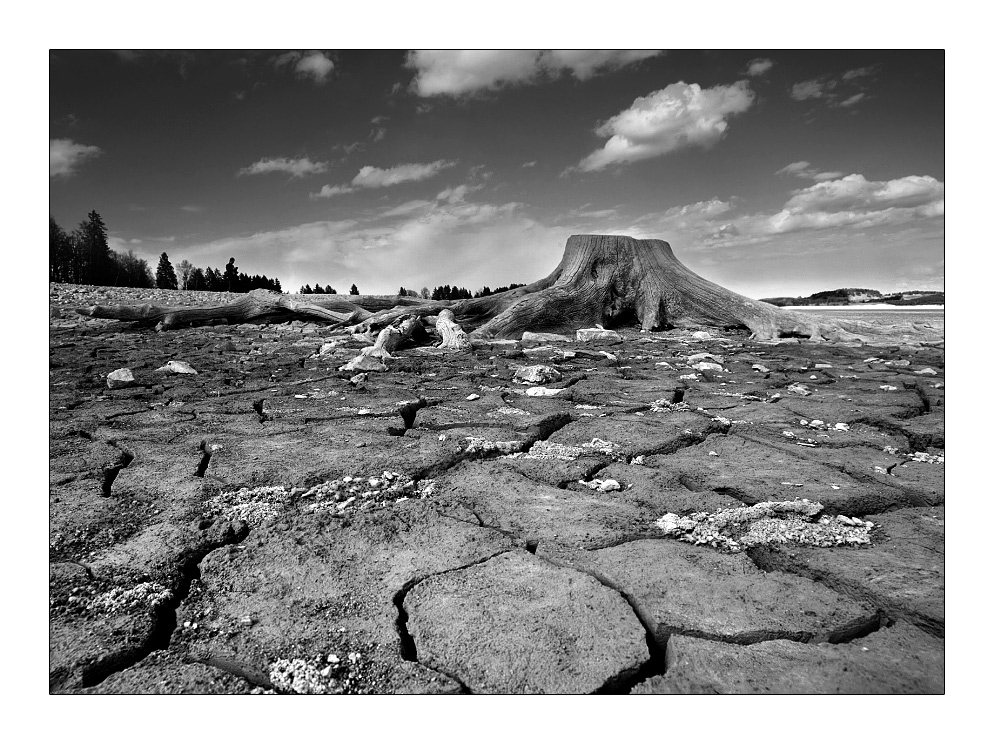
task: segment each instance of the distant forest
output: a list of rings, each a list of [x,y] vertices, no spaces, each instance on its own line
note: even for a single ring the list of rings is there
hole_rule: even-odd
[[[763,298],[761,301],[778,306],[797,306],[816,305],[820,306],[841,305],[858,305],[870,302],[900,306],[925,305],[944,305],[944,292],[931,290],[917,290],[885,295],[874,289],[842,288],[840,289],[818,292],[806,297],[785,297]]]
[[[136,257],[131,250],[122,254],[109,248],[107,229],[100,215],[92,210],[78,228],[68,233],[50,216],[50,281],[56,282],[105,286],[237,292],[242,293],[261,288],[282,292],[279,279],[239,272],[234,257],[230,258],[223,270],[211,268],[202,269],[184,260],[174,267],[165,252],[160,255],[158,264],[154,273],[146,260]]]
[[[283,292],[279,278],[269,278],[265,275],[247,275],[239,271],[232,256],[223,269],[196,267],[185,259],[173,266],[166,252],[162,253],[154,271],[145,259],[138,258],[131,250],[121,254],[109,248],[107,228],[100,215],[92,210],[74,231],[67,232],[50,216],[50,282],[105,286],[244,293],[256,289],[266,289]],[[445,285],[429,290],[426,286],[419,291],[400,288],[398,295],[437,300],[454,300],[484,297],[514,289],[525,284],[512,283],[495,289],[485,286],[474,293],[463,287]],[[300,294],[337,294],[337,290],[330,285],[310,284],[300,287]],[[352,283],[349,292],[352,296],[360,294],[358,287]]]

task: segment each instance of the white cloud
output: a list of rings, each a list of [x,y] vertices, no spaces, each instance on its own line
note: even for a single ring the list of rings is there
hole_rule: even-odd
[[[298,51],[291,51],[272,59],[273,66],[280,67],[292,65],[297,76],[312,78],[316,84],[324,84],[334,69],[334,63],[323,53],[319,51],[312,51],[305,54]]]
[[[62,177],[66,178],[74,174],[79,166],[86,161],[104,153],[99,147],[80,144],[68,139],[50,139],[50,177]]]
[[[599,73],[617,69],[660,54],[663,50],[551,50],[542,54],[539,62],[541,66],[551,71],[568,70],[579,80],[586,80]]]
[[[197,205],[184,205],[179,208],[183,211],[193,213],[199,213],[204,211],[204,207]]]
[[[761,76],[771,69],[774,64],[773,60],[766,58],[758,58],[751,61],[748,65],[746,73],[750,76]]]
[[[404,164],[384,169],[368,166],[362,167],[349,185],[341,185],[333,186],[329,184],[324,185],[319,192],[310,194],[310,199],[329,198],[337,195],[351,193],[360,188],[378,188],[396,185],[400,183],[426,180],[436,175],[442,170],[454,166],[456,161],[439,160],[429,163],[416,163]]]
[[[408,287],[435,286],[445,283],[472,288],[535,280],[550,273],[561,257],[569,229],[549,229],[520,212],[519,204],[438,204],[411,202],[380,212],[361,224],[353,220],[315,222],[247,236],[235,236],[189,247],[183,254],[196,264],[211,263],[219,255],[237,255],[240,265],[253,267],[252,271],[278,276],[285,290],[295,290],[304,283],[330,284],[341,292],[354,283],[365,293],[393,293],[399,283]]]
[[[831,81],[808,80],[793,85],[790,94],[794,100],[801,101],[821,98],[825,96],[827,91],[834,87],[834,83]]]
[[[521,165],[522,168],[531,168],[536,166],[538,161],[528,161],[530,162],[526,162]]]
[[[795,192],[784,206],[784,210],[793,213],[860,211],[890,208],[913,208],[941,202],[944,198],[944,183],[928,176],[909,176],[888,181],[869,181],[859,174],[853,174],[837,180],[822,182]]]
[[[328,164],[324,162],[312,162],[307,158],[291,159],[280,157],[282,158],[264,158],[238,171],[236,175],[255,175],[280,172],[287,173],[294,177],[303,177],[307,175],[322,173],[327,171]]]
[[[447,188],[436,195],[436,200],[446,202],[453,204],[464,202],[467,194],[482,188],[482,185],[475,185],[463,184],[453,188],[451,187]]]
[[[728,129],[728,117],[747,111],[755,98],[746,81],[740,81],[732,85],[703,89],[697,84],[676,83],[637,99],[631,107],[609,119],[596,130],[598,136],[610,137],[603,147],[582,160],[578,167],[585,171],[601,170],[611,164],[643,160],[688,147],[709,147],[717,143]]]
[[[432,177],[442,170],[455,165],[454,161],[439,160],[429,163],[415,163],[403,164],[389,168],[383,169],[371,166],[363,166],[351,183],[355,186],[366,188],[376,188],[390,186],[409,181],[422,181]]]
[[[554,76],[570,71],[578,80],[585,80],[599,73],[622,67],[659,54],[659,50],[503,50],[418,50],[409,53],[406,66],[417,71],[410,87],[421,97],[448,95],[456,96],[493,89],[501,86],[534,82],[544,74]]]
[[[872,66],[859,68],[849,70],[842,75],[842,78],[845,82],[864,77],[869,77],[875,74],[876,68]]]
[[[514,51],[472,50],[419,50],[409,53],[406,64],[417,71],[411,87],[417,94],[424,97],[439,95],[457,95],[494,87],[504,83],[520,82],[528,79],[536,73],[539,55],[538,51],[518,50]]]
[[[867,94],[861,92],[854,95],[840,102],[837,106],[844,107],[849,107],[865,99]]]
[[[790,175],[802,178],[806,178],[818,181],[832,180],[840,177],[844,174],[839,171],[831,171],[821,172],[816,169],[812,168],[808,161],[798,161],[789,164],[776,172],[776,175]]]
[[[311,199],[324,198],[330,198],[337,195],[351,193],[357,189],[347,186],[332,186],[326,183],[319,192],[313,192],[309,194]]]
[[[865,67],[847,71],[841,77],[835,78],[825,76],[815,79],[800,82],[792,86],[790,94],[795,101],[821,100],[831,106],[838,107],[850,107],[869,98],[861,89],[876,75],[876,67]],[[844,100],[838,101],[841,96],[845,96]]]

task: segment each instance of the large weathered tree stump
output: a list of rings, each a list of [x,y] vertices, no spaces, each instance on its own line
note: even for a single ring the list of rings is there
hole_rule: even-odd
[[[643,331],[706,326],[749,329],[755,339],[768,340],[786,337],[801,337],[816,341],[883,343],[943,343],[943,335],[930,327],[910,324],[884,325],[790,311],[734,293],[697,275],[677,260],[666,241],[613,235],[576,235],[569,237],[561,263],[549,276],[522,287],[490,296],[454,302],[412,298],[327,295],[307,301],[258,289],[227,305],[218,307],[166,308],[151,306],[95,306],[77,311],[88,316],[161,324],[162,329],[182,324],[225,319],[236,322],[303,318],[323,321],[336,326],[349,326],[355,334],[393,326],[407,317],[439,316],[435,324],[443,337],[442,348],[466,348],[465,329],[475,338],[520,338],[524,331],[570,333],[581,327],[638,325]]]

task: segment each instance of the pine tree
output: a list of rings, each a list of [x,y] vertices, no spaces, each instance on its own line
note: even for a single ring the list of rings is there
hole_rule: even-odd
[[[326,294],[337,294],[336,290],[329,285],[326,285],[324,290]]]
[[[112,265],[107,237],[107,229],[100,216],[96,211],[92,211],[87,215],[87,220],[81,223],[78,230],[74,235],[75,243],[74,249],[79,274],[78,281],[86,284],[103,285],[111,280]]]
[[[157,287],[161,289],[178,289],[178,283],[176,274],[169,260],[166,252],[163,252],[160,257],[156,272],[155,282]]]
[[[408,294],[407,293],[406,289],[402,286],[401,286],[397,294],[402,297],[406,296]]]
[[[353,284],[350,289],[350,295],[358,295],[360,294],[356,284]]]

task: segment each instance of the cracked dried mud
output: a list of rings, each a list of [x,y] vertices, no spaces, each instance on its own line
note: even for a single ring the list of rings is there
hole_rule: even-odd
[[[397,351],[386,372],[339,372],[365,343],[316,323],[211,325],[160,332],[128,323],[79,317],[71,309],[100,302],[196,304],[226,300],[225,295],[50,285],[50,688],[59,693],[942,693],[944,685],[944,351],[938,348],[749,341],[745,332],[716,329],[703,341],[686,329],[647,333],[620,327],[623,343],[544,341],[479,343],[468,353],[425,347]],[[736,553],[719,540],[681,541],[659,525],[696,514],[804,499],[821,506],[816,517],[867,531],[869,542],[822,547],[796,540],[798,523],[769,517],[761,526],[762,541]],[[529,395],[518,368],[552,366],[562,379],[538,383],[556,394]],[[130,368],[135,384],[111,389],[107,375]],[[704,355],[721,369],[695,369]]]

